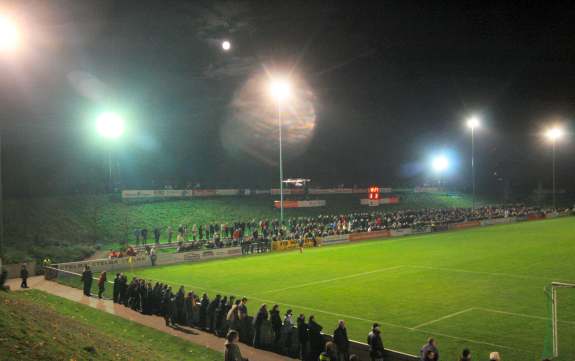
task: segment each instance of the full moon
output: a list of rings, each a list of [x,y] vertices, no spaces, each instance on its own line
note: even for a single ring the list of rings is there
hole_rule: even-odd
[[[222,49],[226,51],[230,49],[231,47],[231,43],[228,41],[226,40],[222,42]]]

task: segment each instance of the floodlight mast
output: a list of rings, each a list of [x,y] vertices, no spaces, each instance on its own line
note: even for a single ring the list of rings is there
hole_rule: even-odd
[[[556,209],[556,142],[563,137],[564,133],[563,129],[556,126],[549,129],[545,132],[545,137],[552,142],[552,189],[553,205],[553,209]]]
[[[471,130],[471,161],[472,183],[472,208],[475,209],[476,195],[476,181],[475,176],[474,155],[474,149],[475,147],[474,142],[474,138],[475,128],[480,127],[480,120],[478,116],[471,116],[467,121],[467,125]]]
[[[3,55],[10,55],[9,53],[15,52],[21,45],[21,33],[18,25],[12,18],[4,14],[0,16],[0,52]],[[3,200],[3,189],[2,176],[3,178],[2,170],[3,166],[2,161],[2,149],[3,145],[1,128],[0,131],[0,270],[1,272],[4,253],[4,223]]]
[[[286,79],[273,79],[269,85],[270,95],[276,103],[277,107],[279,134],[279,163],[280,193],[280,227],[283,226],[284,216],[283,172],[282,136],[282,103],[286,101],[291,95],[291,85]]]
[[[119,114],[111,112],[106,112],[101,114],[100,114],[96,120],[96,128],[98,133],[104,138],[110,140],[115,140],[119,138],[123,135],[125,129],[124,126],[124,120]],[[108,187],[110,191],[113,189],[112,158],[112,154],[111,149],[112,148],[108,147]]]

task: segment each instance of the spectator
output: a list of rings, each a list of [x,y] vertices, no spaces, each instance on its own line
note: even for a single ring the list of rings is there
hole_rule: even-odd
[[[221,301],[221,296],[222,295],[218,294],[216,296],[210,303],[207,310],[207,327],[210,331],[214,332],[215,331],[216,311]]]
[[[338,355],[336,349],[336,344],[330,341],[326,343],[325,347],[325,351],[321,353],[319,357],[319,361],[338,361]]]
[[[155,227],[153,231],[154,235],[154,239],[156,244],[158,244],[160,243],[160,239],[161,233],[159,228],[157,227]]]
[[[270,318],[272,326],[272,330],[274,334],[274,344],[277,346],[281,336],[281,333],[282,323],[280,315],[279,307],[277,304],[272,307],[272,309],[270,312]]]
[[[291,309],[288,309],[286,312],[283,323],[283,328],[282,328],[285,339],[284,340],[284,344],[285,352],[288,353],[290,352],[292,345],[292,337],[294,324],[292,318],[293,313]]]
[[[25,288],[23,289],[29,288],[27,284],[27,280],[29,276],[29,273],[25,264],[22,264],[20,272],[21,284],[21,288]]]
[[[471,353],[469,349],[465,348],[462,352],[462,356],[460,357],[460,361],[471,361]]]
[[[143,242],[144,245],[148,244],[147,243],[148,232],[147,228],[143,228],[141,231],[141,235]]]
[[[199,327],[205,329],[207,326],[207,312],[209,305],[209,299],[207,293],[203,293],[200,303],[199,318]]]
[[[249,340],[250,324],[249,325],[247,304],[248,300],[246,297],[243,297],[238,307],[238,318],[240,326],[240,341],[246,343],[253,340]]]
[[[300,346],[300,359],[303,361],[307,360],[308,348],[308,341],[309,337],[308,326],[306,323],[304,314],[300,314],[297,319],[298,339]]]
[[[150,250],[149,255],[152,266],[155,266],[157,258],[156,250],[154,246],[152,246]]]
[[[122,276],[121,273],[117,273],[113,284],[113,301],[114,303],[118,303],[119,301],[120,289],[120,285]]]
[[[98,294],[98,298],[101,299],[103,294],[105,290],[106,281],[107,281],[106,271],[103,271],[100,275],[99,279],[98,280],[98,290],[99,288]]]
[[[8,275],[8,274],[7,270],[2,267],[0,267],[0,291],[7,291],[9,290],[9,286],[6,286],[5,283],[7,279]]]
[[[268,320],[269,316],[266,304],[262,304],[256,315],[257,316],[253,319],[254,331],[253,346],[257,348],[261,347],[261,328],[264,321]]]
[[[81,278],[82,283],[83,281],[83,293],[86,297],[91,295],[91,287],[93,279],[92,278],[92,273],[89,266],[86,265],[83,272]]]
[[[315,322],[315,316],[309,316],[308,328],[309,332],[310,350],[310,360],[317,360],[319,356],[324,349],[324,339],[321,334],[322,326]]]
[[[433,350],[429,349],[424,353],[422,361],[436,361],[438,360],[437,355]]]
[[[338,326],[334,331],[333,336],[333,341],[337,347],[337,352],[339,361],[348,361],[349,357],[349,341],[347,333],[347,330],[345,326],[345,322],[339,319]]]
[[[168,239],[168,244],[171,244],[173,235],[173,228],[170,226],[169,225],[167,229]]]
[[[378,323],[374,323],[371,332],[368,334],[367,341],[369,348],[369,352],[371,361],[382,361],[384,356],[384,347],[381,336],[380,326]]]
[[[234,330],[230,330],[226,337],[225,348],[224,361],[248,361],[248,359],[242,357],[241,352],[237,344],[239,337],[238,333]]]
[[[439,352],[437,348],[437,344],[434,338],[429,338],[427,343],[423,346],[420,353],[421,355],[421,361],[425,361],[428,354],[428,351],[433,351],[434,357],[435,357],[433,360],[439,361]]]
[[[501,361],[501,360],[500,356],[498,352],[491,352],[489,357],[490,359],[490,361]]]

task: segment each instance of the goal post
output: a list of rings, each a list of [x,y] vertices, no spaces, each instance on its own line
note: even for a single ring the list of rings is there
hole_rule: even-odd
[[[549,286],[545,287],[545,291],[548,302],[548,308],[550,315],[550,326],[551,332],[548,333],[548,338],[545,343],[544,357],[551,357],[555,358],[559,356],[559,347],[558,316],[557,305],[558,307],[558,301],[557,290],[565,288],[575,288],[575,284],[560,282],[552,282]]]

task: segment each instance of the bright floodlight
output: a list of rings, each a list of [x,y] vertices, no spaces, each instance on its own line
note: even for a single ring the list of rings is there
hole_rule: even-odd
[[[289,82],[285,80],[281,80],[273,80],[270,85],[270,92],[272,97],[278,102],[282,102],[286,99],[290,97],[291,93],[291,87]]]
[[[545,135],[549,140],[554,141],[555,141],[561,138],[564,134],[564,133],[563,129],[556,127],[555,127],[548,129],[545,133]]]
[[[221,45],[223,50],[227,51],[230,50],[231,46],[231,43],[229,41],[225,40],[226,41],[223,41]]]
[[[444,156],[437,156],[433,159],[432,164],[433,170],[437,172],[442,172],[447,169],[447,168],[449,164],[448,159]]]
[[[480,126],[480,120],[478,116],[471,116],[467,121],[467,125],[470,129],[474,129]]]
[[[16,23],[11,19],[5,16],[0,16],[0,51],[11,51],[17,48],[19,44],[20,36]]]
[[[96,125],[97,130],[100,135],[106,138],[116,139],[121,136],[124,132],[124,121],[121,116],[115,113],[103,113],[97,118]]]

